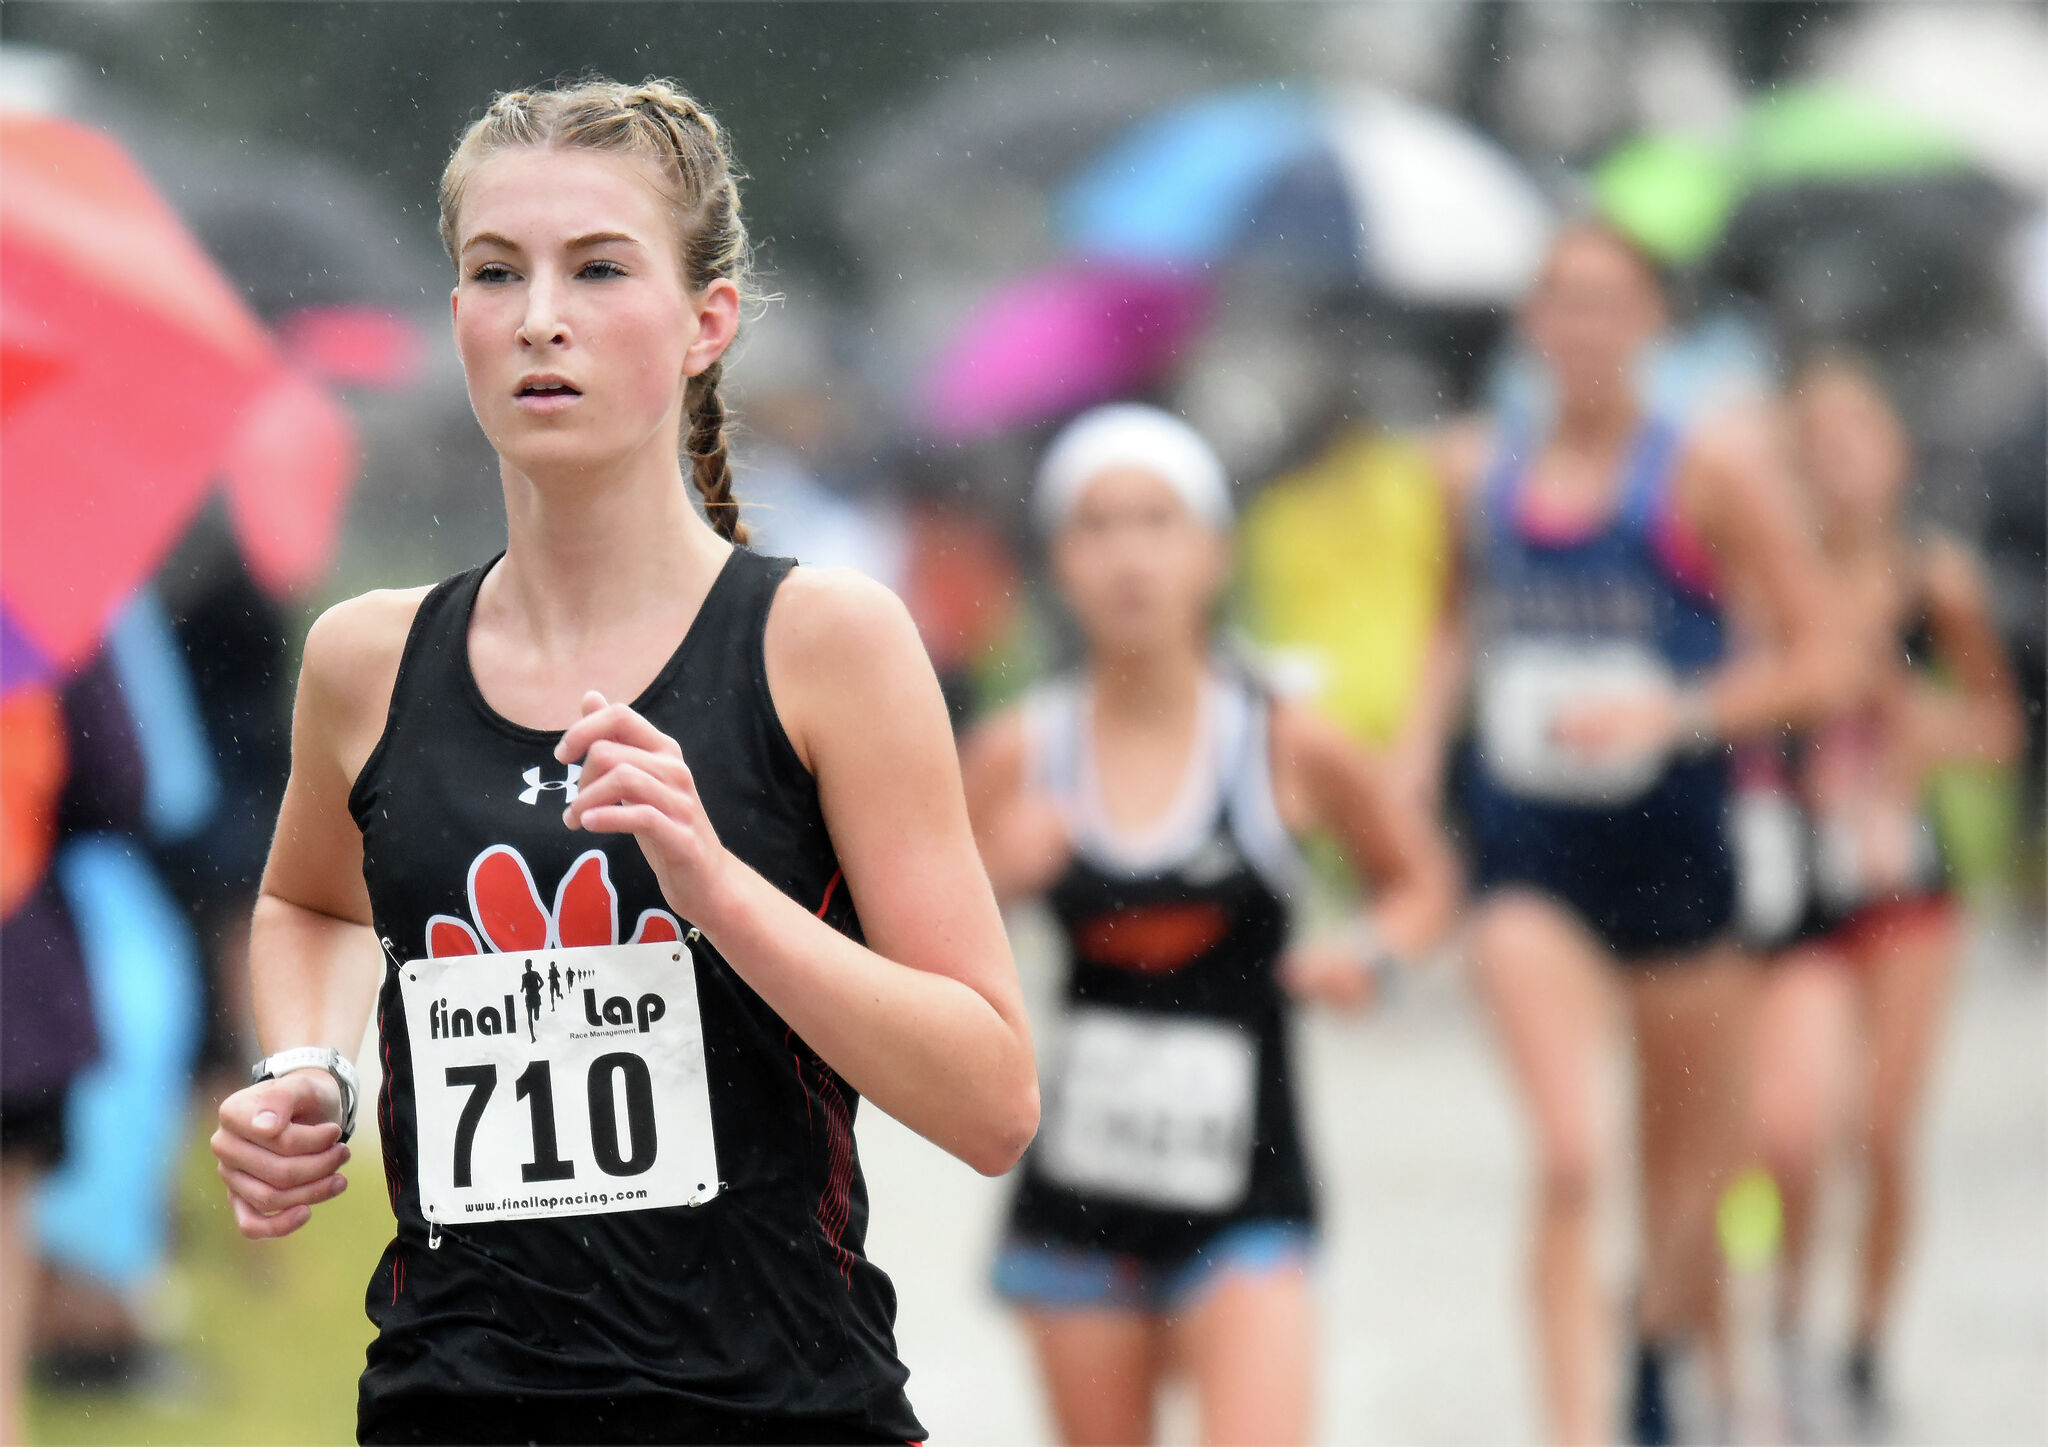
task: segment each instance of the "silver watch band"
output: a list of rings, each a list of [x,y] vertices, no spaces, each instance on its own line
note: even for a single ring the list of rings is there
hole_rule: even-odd
[[[252,1070],[252,1083],[276,1078],[297,1069],[314,1068],[326,1070],[336,1082],[342,1102],[342,1141],[350,1140],[355,1130],[360,1089],[354,1066],[348,1058],[330,1047],[304,1046],[275,1053],[257,1062]]]

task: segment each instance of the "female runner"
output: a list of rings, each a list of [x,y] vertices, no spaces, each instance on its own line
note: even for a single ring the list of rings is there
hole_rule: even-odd
[[[383,1086],[375,1105],[397,1228],[367,1292],[377,1331],[360,1385],[362,1441],[899,1441],[921,1437],[892,1343],[893,1289],[862,1252],[867,1203],[850,1130],[862,1094],[984,1173],[1008,1170],[1033,1134],[1038,1106],[1029,1038],[998,912],[974,851],[943,703],[909,620],[892,596],[854,575],[802,569],[749,552],[732,493],[719,395],[720,359],[738,328],[747,247],[726,140],[709,113],[666,83],[589,82],[499,96],[463,137],[442,178],[442,234],[459,270],[450,310],[474,409],[499,458],[510,532],[503,556],[430,589],[370,594],[333,608],[311,630],[297,701],[292,772],[254,926],[254,998],[270,1077],[226,1101],[213,1144],[245,1236],[282,1237],[343,1189],[355,1049],[368,1003],[367,955],[387,956],[376,998]]]
[[[1715,1334],[1718,1287],[1712,1204],[1737,1147],[1751,973],[1727,941],[1734,887],[1723,832],[1727,742],[1811,715],[1841,687],[1822,632],[1818,564],[1784,497],[1767,431],[1736,419],[1686,435],[1644,410],[1633,371],[1665,320],[1656,272],[1622,236],[1581,223],[1559,233],[1519,321],[1550,382],[1551,407],[1542,427],[1503,420],[1460,424],[1435,440],[1450,503],[1470,544],[1446,624],[1443,680],[1470,678],[1474,744],[1458,770],[1479,898],[1471,939],[1475,971],[1535,1128],[1539,1175],[1533,1268],[1540,1348],[1554,1440],[1592,1442],[1610,1432],[1609,1315],[1598,1284],[1590,1230],[1597,1170],[1596,1071],[1618,981],[1637,1061],[1642,1213],[1635,1434],[1662,1441],[1662,1346],[1686,1334]],[[1726,587],[1753,593],[1773,647],[1725,661],[1719,597]],[[1428,733],[1446,739],[1459,711],[1451,689],[1438,690]]]
[[[1903,538],[1900,504],[1911,470],[1909,439],[1876,380],[1854,363],[1832,359],[1804,368],[1789,391],[1797,458],[1846,631],[1840,645],[1866,655],[1865,681],[1851,704],[1808,733],[1797,746],[1795,783],[1813,825],[1807,919],[1767,980],[1758,1022],[1756,1121],[1785,1212],[1778,1323],[1793,1428],[1815,1427],[1805,1390],[1801,1336],[1806,1270],[1821,1169],[1831,1138],[1853,1105],[1863,1130],[1861,1166],[1868,1176],[1853,1333],[1843,1384],[1861,1431],[1880,1426],[1879,1348],[1909,1225],[1914,1131],[1960,943],[1959,912],[1923,800],[1929,769],[1944,762],[2007,763],[2017,756],[2024,732],[2019,706],[1977,563],[1960,543],[1945,537],[1915,546]]]
[[[994,1279],[1029,1324],[1061,1435],[1075,1444],[1150,1441],[1157,1387],[1170,1359],[1188,1367],[1209,1442],[1299,1443],[1311,1433],[1314,1349],[1306,1266],[1315,1218],[1291,1081],[1282,986],[1338,1004],[1362,1004],[1393,956],[1421,949],[1447,925],[1457,886],[1448,848],[1421,812],[1395,804],[1369,761],[1337,730],[1296,706],[1275,702],[1211,651],[1210,618],[1229,566],[1227,485],[1215,455],[1184,422],[1151,408],[1116,405],[1076,421],[1045,457],[1036,501],[1057,582],[1087,641],[1080,673],[1042,686],[976,732],[964,754],[971,815],[991,878],[1003,898],[1046,897],[1071,955],[1060,1085],[1021,1181]],[[1304,881],[1294,835],[1326,828],[1381,892],[1349,943],[1284,951],[1290,901]]]

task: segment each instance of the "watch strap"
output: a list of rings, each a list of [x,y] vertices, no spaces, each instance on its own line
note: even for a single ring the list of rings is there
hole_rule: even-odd
[[[354,1066],[347,1057],[330,1047],[302,1046],[275,1053],[257,1062],[252,1071],[252,1083],[273,1079],[298,1069],[315,1068],[326,1070],[337,1084],[342,1104],[342,1141],[350,1140],[355,1130],[360,1089]]]

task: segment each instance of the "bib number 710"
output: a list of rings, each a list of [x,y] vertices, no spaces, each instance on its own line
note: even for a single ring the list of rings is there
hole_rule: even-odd
[[[431,1221],[448,1225],[698,1204],[716,1194],[719,1186],[692,953],[686,944],[661,942],[413,961],[400,968],[414,1078],[422,1211]]]
[[[645,1061],[631,1053],[615,1052],[597,1058],[587,1071],[590,1139],[597,1166],[608,1175],[624,1178],[641,1174],[653,1167],[658,1147],[651,1076]],[[517,1098],[529,1104],[533,1159],[520,1166],[521,1180],[528,1183],[573,1179],[576,1165],[560,1157],[556,1134],[551,1062],[538,1059],[527,1066],[515,1083]],[[468,1087],[471,1092],[458,1117],[453,1147],[452,1176],[455,1186],[470,1186],[476,1130],[499,1079],[496,1065],[449,1066],[444,1073],[449,1087]],[[622,1151],[613,1077],[623,1085],[630,1154]]]

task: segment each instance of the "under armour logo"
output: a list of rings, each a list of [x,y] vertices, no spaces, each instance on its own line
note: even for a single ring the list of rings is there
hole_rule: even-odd
[[[524,771],[523,778],[528,787],[518,796],[522,804],[535,805],[544,791],[560,791],[564,796],[564,804],[573,803],[577,796],[579,779],[583,767],[579,764],[568,764],[566,768],[566,777],[559,780],[543,780],[540,766],[529,767]]]

